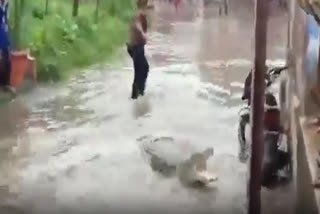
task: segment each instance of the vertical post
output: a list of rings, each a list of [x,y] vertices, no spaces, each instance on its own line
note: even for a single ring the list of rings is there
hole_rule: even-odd
[[[291,65],[291,64],[295,63],[293,61],[294,45],[293,45],[295,40],[294,39],[294,29],[296,17],[296,11],[297,3],[296,1],[286,0],[290,3],[288,3],[289,11],[289,31],[288,42],[289,52],[288,52],[290,57],[291,57],[289,61],[290,64],[289,64],[293,69],[293,66],[295,71],[295,65]],[[292,73],[293,75],[293,72]]]
[[[96,0],[96,4],[95,17],[95,23],[97,23],[99,18],[99,12],[100,0]]]
[[[14,35],[15,33],[14,40],[15,38],[14,44],[15,42],[14,47],[16,49],[20,49],[21,47],[21,28],[23,25],[23,19],[25,7],[25,0],[15,0],[14,11]]]
[[[263,134],[264,124],[264,105],[265,77],[266,67],[265,63],[266,59],[267,31],[268,1],[264,0],[255,0],[255,55],[254,64],[255,68],[253,73],[253,77],[252,81],[253,89],[251,93],[252,100],[251,121],[251,128],[252,150],[250,169],[249,198],[249,207],[248,214],[261,214],[261,185],[262,175],[261,170],[264,148],[264,138]]]
[[[21,5],[20,9],[22,14],[20,15],[23,15],[25,11],[25,7],[26,3],[25,5],[25,0],[21,0]]]
[[[20,26],[21,16],[21,1],[19,0],[15,0],[14,3],[14,30],[13,28],[14,36],[14,49],[19,49],[20,47],[20,30],[21,24]]]
[[[292,34],[291,36],[292,28],[293,18],[292,3],[293,5],[292,1],[289,1],[289,3],[287,3],[288,18],[287,33],[287,60],[290,54],[289,53],[291,49],[292,45]]]
[[[73,12],[72,13],[73,17],[74,17],[78,16],[79,4],[79,0],[73,0]]]
[[[46,0],[45,5],[45,14],[47,15],[49,12],[49,0]]]
[[[317,89],[319,93],[320,85],[320,44],[319,46],[318,59],[317,74]]]
[[[230,0],[225,0],[223,1],[224,7],[224,11],[225,15],[228,15],[229,11],[229,4],[228,6],[229,2],[228,1]]]

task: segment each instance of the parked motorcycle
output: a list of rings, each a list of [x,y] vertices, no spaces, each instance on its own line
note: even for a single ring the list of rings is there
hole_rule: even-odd
[[[270,188],[281,181],[287,181],[291,173],[291,159],[288,141],[288,136],[281,123],[281,114],[276,97],[270,90],[270,87],[275,80],[280,76],[281,72],[287,69],[287,67],[276,67],[268,70],[265,77],[265,83],[266,87],[265,94],[265,104],[264,127],[264,156],[262,164],[262,173],[263,175],[262,186]],[[251,94],[252,70],[246,79],[242,100],[247,101],[247,105],[240,110],[239,114],[240,118],[238,130],[238,138],[240,145],[240,149],[239,158],[241,162],[247,162],[250,156],[251,141],[247,134],[250,127],[250,118]]]

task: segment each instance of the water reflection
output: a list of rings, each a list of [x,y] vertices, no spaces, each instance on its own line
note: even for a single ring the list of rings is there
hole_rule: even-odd
[[[0,206],[0,210],[2,209],[1,202],[6,202],[11,199],[14,199],[20,192],[22,179],[21,168],[25,167],[27,163],[27,159],[31,153],[30,147],[30,143],[26,131],[25,121],[28,117],[29,112],[21,99],[17,99],[12,102],[5,104],[1,106],[0,137]],[[11,210],[9,207],[4,208]]]
[[[133,113],[135,118],[144,117],[142,116],[147,116],[147,114],[151,112],[151,107],[150,100],[149,96],[143,96],[145,97],[141,97],[134,102],[133,105]]]

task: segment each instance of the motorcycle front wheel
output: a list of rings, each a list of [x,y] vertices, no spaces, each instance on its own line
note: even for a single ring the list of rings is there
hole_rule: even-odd
[[[269,188],[275,183],[277,178],[275,172],[277,171],[273,163],[264,163],[262,167],[262,178],[261,185],[264,187]]]
[[[238,138],[240,150],[239,154],[239,158],[240,162],[246,162],[248,159],[250,155],[249,154],[249,147],[250,147],[245,135],[246,129],[246,127],[249,123],[249,114],[245,114],[240,116],[240,121],[238,127]]]

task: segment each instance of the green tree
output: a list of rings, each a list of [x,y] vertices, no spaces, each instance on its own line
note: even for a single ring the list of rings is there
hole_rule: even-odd
[[[15,0],[14,3],[13,8],[14,6],[14,16],[13,29],[14,45],[14,49],[20,49],[21,47],[21,27],[24,14],[25,2],[25,0]]]
[[[79,4],[79,0],[74,0],[73,3],[73,13],[72,13],[74,17],[78,16]]]

